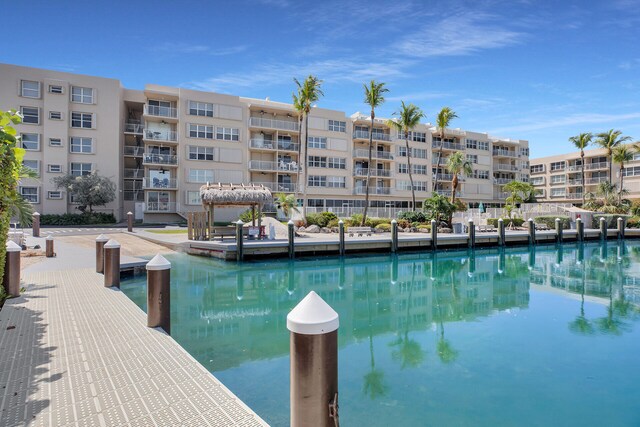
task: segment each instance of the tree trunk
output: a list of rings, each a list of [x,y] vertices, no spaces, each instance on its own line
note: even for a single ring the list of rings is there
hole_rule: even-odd
[[[455,204],[456,191],[457,190],[458,182],[458,175],[456,174],[454,174],[452,181],[452,192],[451,203],[454,204]]]
[[[309,113],[305,111],[305,138],[304,157],[304,161],[303,166],[299,165],[299,168],[303,168],[304,172],[303,174],[305,178],[304,180],[303,201],[303,219],[306,226],[307,191],[308,187],[308,164],[308,119]]]
[[[610,149],[608,149],[608,153],[609,169],[609,182],[612,183],[612,166],[613,162],[612,155],[612,150]]]
[[[409,131],[405,130],[405,144],[407,152],[407,158],[408,172],[410,181],[412,196],[412,208],[415,212],[416,208],[415,191],[413,183],[412,170],[411,163],[410,158],[411,160],[411,149],[409,148],[408,139],[408,132]]]
[[[441,132],[441,138],[439,150],[438,154],[438,158],[436,170],[436,177],[434,182],[433,191],[437,191],[438,187],[438,177],[442,154],[444,139],[444,129],[442,129]]]
[[[369,142],[368,163],[366,183],[365,199],[365,203],[362,221],[361,226],[364,227],[365,225],[367,214],[369,202],[370,181],[371,177],[372,157],[373,139],[372,141],[374,119],[375,115],[374,109],[372,107],[371,114],[371,124],[369,132]]]
[[[586,181],[585,174],[584,155],[584,151],[585,150],[581,149],[581,165],[582,185],[582,206],[584,209],[585,199],[585,185]]]
[[[301,163],[301,158],[302,142],[301,138],[302,132],[302,123],[303,117],[301,113],[298,120],[299,127],[298,150],[298,162]],[[296,181],[294,189],[294,195],[297,201],[300,185],[300,176],[301,166],[299,166],[297,172]]]
[[[620,181],[619,198],[619,202],[620,204],[622,200],[623,186],[624,168],[624,163],[621,163],[620,168]]]

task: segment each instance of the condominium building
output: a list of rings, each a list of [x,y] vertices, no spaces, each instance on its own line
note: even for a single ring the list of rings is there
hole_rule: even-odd
[[[530,182],[536,187],[536,197],[538,201],[549,202],[581,204],[583,196],[583,181],[585,194],[590,193],[595,193],[599,183],[609,181],[610,160],[605,149],[591,149],[585,151],[584,164],[585,176],[582,180],[582,162],[580,152],[545,157],[531,160],[530,175]],[[633,160],[624,166],[624,187],[628,192],[627,198],[634,199],[640,198],[640,154],[635,154]],[[612,180],[619,188],[620,176],[620,165],[615,163],[612,166]]]
[[[96,171],[115,180],[118,188],[118,199],[104,208],[121,218],[128,210],[147,222],[176,221],[187,212],[201,209],[199,189],[203,183],[263,184],[275,193],[292,193],[301,198],[306,188],[310,211],[331,210],[340,214],[350,214],[364,207],[368,171],[371,177],[369,192],[372,214],[392,214],[411,205],[408,154],[404,136],[389,127],[386,119],[375,119],[373,126],[368,115],[358,113],[348,116],[342,111],[313,108],[308,121],[308,162],[304,165],[304,133],[295,110],[287,103],[149,84],[142,90],[126,89],[116,80],[4,64],[0,64],[0,109],[20,108],[26,119],[18,128],[23,137],[23,145],[28,151],[24,162],[40,171],[40,180],[25,180],[21,186],[21,193],[43,213],[73,212],[76,206],[66,194],[52,185],[51,178],[66,173],[79,175]],[[451,196],[453,176],[445,168],[447,156],[461,150],[473,165],[473,175],[461,178],[457,197],[473,206],[483,202],[486,206],[504,204],[502,185],[513,180],[529,181],[529,150],[527,141],[492,137],[488,134],[447,128],[443,142],[438,129],[425,122],[411,131],[408,142],[417,206],[431,194],[434,178],[438,177],[438,193]],[[373,137],[372,163],[368,162],[369,135]],[[438,153],[441,145],[442,157],[438,168]],[[235,211],[228,213],[229,220],[236,215]]]

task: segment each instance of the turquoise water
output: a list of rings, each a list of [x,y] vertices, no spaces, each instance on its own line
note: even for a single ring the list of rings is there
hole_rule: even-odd
[[[240,264],[178,254],[168,257],[172,263],[172,335],[180,344],[271,425],[289,425],[289,337],[285,315],[311,290],[317,291],[340,315],[339,344],[340,417],[342,425],[397,426],[508,426],[519,425],[640,426],[640,277],[640,242],[536,247],[534,252],[521,248],[453,252],[372,256],[247,262]],[[146,301],[146,277],[124,280],[121,289],[144,310]]]

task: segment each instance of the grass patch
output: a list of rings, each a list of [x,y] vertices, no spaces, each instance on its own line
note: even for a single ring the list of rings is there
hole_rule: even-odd
[[[157,234],[187,234],[188,230],[186,229],[148,229],[147,232]]]

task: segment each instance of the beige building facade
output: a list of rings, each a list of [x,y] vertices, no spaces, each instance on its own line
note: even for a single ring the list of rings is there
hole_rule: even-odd
[[[386,119],[376,119],[372,126],[368,114],[355,113],[349,117],[342,111],[314,108],[309,117],[308,162],[304,162],[304,128],[291,104],[272,101],[148,84],[143,90],[127,90],[116,80],[4,64],[0,64],[0,109],[21,107],[26,122],[17,127],[28,151],[25,161],[39,171],[41,179],[21,183],[21,192],[42,213],[74,212],[76,206],[64,192],[54,188],[51,179],[63,173],[82,174],[96,171],[115,180],[118,190],[117,200],[103,208],[121,218],[129,210],[146,223],[180,221],[188,211],[201,210],[199,187],[206,182],[262,184],[276,193],[290,193],[302,198],[306,186],[310,212],[329,210],[343,216],[363,210],[368,172],[371,168],[370,195],[370,215],[392,215],[411,206],[411,189],[404,136],[389,128]],[[431,194],[434,178],[438,174],[438,193],[451,196],[453,176],[444,167],[448,155],[461,150],[473,165],[473,175],[461,178],[457,197],[473,206],[482,202],[487,206],[504,204],[502,185],[513,180],[529,181],[529,147],[527,141],[493,137],[487,134],[448,128],[442,146],[441,167],[437,167],[440,133],[433,125],[424,122],[410,133],[409,146],[416,199],[419,204]],[[374,142],[372,163],[367,162],[370,131]],[[227,215],[221,212],[221,220],[234,219],[238,211],[230,209]]]

